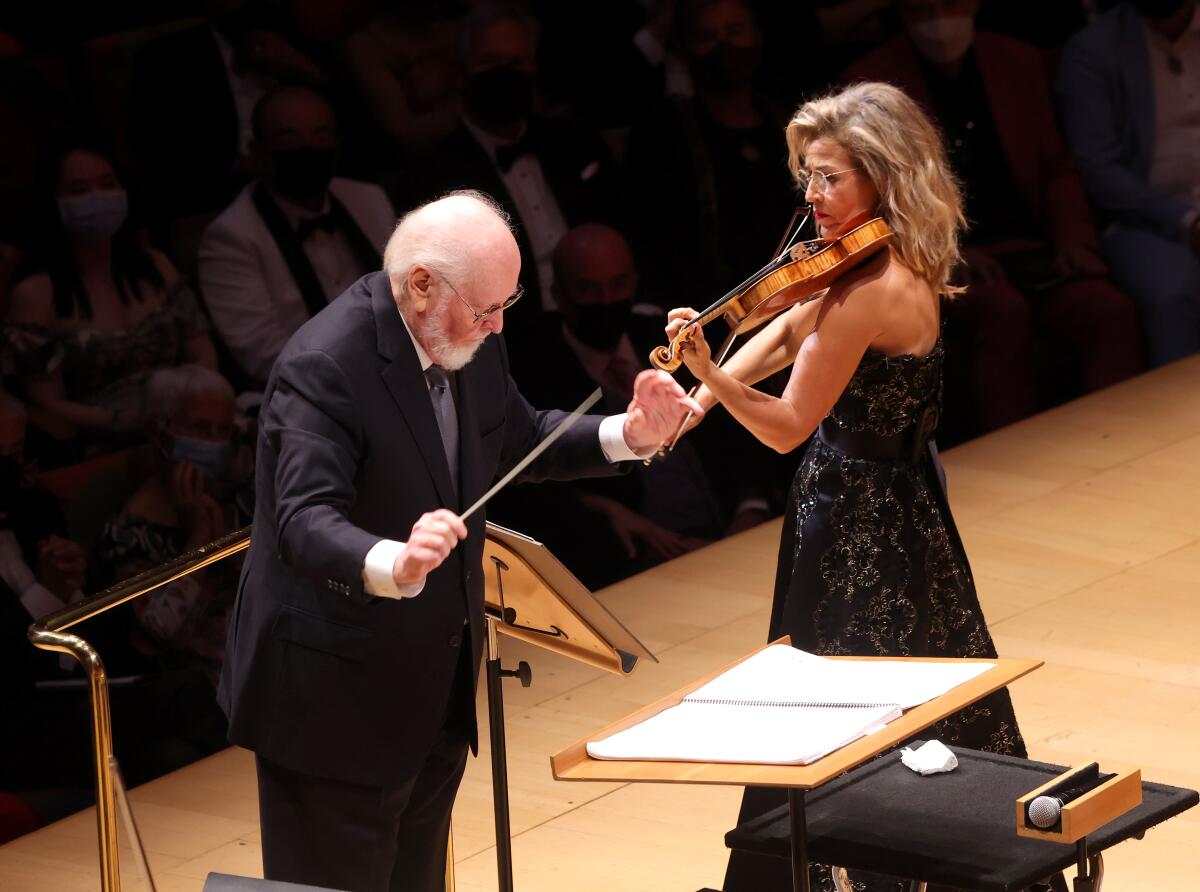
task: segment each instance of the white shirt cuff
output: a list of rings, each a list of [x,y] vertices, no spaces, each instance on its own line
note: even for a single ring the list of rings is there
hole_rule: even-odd
[[[413,597],[421,593],[425,582],[414,583],[399,586],[394,582],[393,569],[396,560],[403,551],[405,543],[387,539],[382,539],[370,549],[365,558],[362,573],[365,592],[376,596],[399,599]]]
[[[632,450],[626,442],[623,433],[623,427],[628,413],[622,413],[606,417],[601,423],[599,430],[600,446],[607,460],[612,463],[645,459],[655,454],[657,447],[650,447],[639,453]]]

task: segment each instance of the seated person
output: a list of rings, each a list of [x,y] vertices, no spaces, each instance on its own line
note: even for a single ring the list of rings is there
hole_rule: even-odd
[[[152,451],[152,471],[102,532],[96,551],[111,585],[214,541],[249,522],[245,464],[236,458],[232,447],[235,430],[233,389],[221,375],[201,366],[189,365],[157,371],[147,383],[144,416]],[[240,558],[230,558],[188,575],[132,602],[141,644],[151,654],[171,664],[181,663],[202,669],[215,687],[223,655],[229,614],[234,599]]]
[[[24,452],[26,421],[24,406],[10,395],[0,393],[0,578],[20,603],[24,611],[24,626],[82,598],[86,575],[86,557],[80,545],[66,537],[66,527],[62,512],[52,495],[37,485],[27,472]]]
[[[729,416],[720,413],[680,441],[673,450],[648,465],[637,463],[629,474],[608,479],[515,488],[510,498],[501,498],[490,512],[496,519],[544,542],[589,587],[596,588],[768,519],[768,506],[760,476],[765,454],[750,461],[751,441],[728,428]],[[635,376],[647,367],[650,350],[664,343],[665,312],[657,306],[637,302],[639,278],[628,243],[618,231],[600,224],[584,224],[569,231],[556,248],[554,295],[561,316],[549,317],[538,330],[538,350],[512,355],[512,372],[523,393],[539,404],[573,405],[599,385],[609,408],[627,405]]]
[[[154,369],[192,362],[216,368],[216,356],[205,322],[189,286],[164,255],[147,246],[131,218],[128,197],[109,158],[93,149],[76,145],[58,156],[47,168],[46,233],[36,271],[14,286],[4,334],[13,374],[24,401],[38,413],[37,422],[74,447],[65,451],[75,460],[93,451],[128,443],[139,428],[143,382]]]
[[[1200,351],[1200,108],[1196,86],[1200,73],[1200,13],[1195,0],[1137,0],[1119,3],[1070,40],[1063,53],[1057,86],[1065,138],[1078,163],[1088,194],[1108,225],[1103,232],[1105,253],[1117,281],[1137,302],[1150,365],[1156,367]]]
[[[460,43],[464,73],[463,115],[457,130],[431,152],[425,166],[412,176],[420,200],[430,199],[455,189],[475,188],[495,197],[517,223],[516,234],[522,257],[522,282],[527,296],[506,313],[510,351],[517,354],[526,337],[526,322],[552,311],[553,249],[570,226],[590,220],[619,221],[624,209],[619,180],[605,143],[593,132],[578,123],[537,114],[537,32],[535,22],[513,4],[482,5],[465,19]]]
[[[262,388],[277,354],[297,328],[360,277],[381,267],[381,250],[397,220],[384,192],[373,184],[334,177],[340,136],[333,107],[321,94],[309,88],[292,86],[269,91],[255,108],[253,153],[260,159],[262,178],[247,185],[233,203],[206,228],[199,247],[198,274],[202,296],[222,341],[228,346],[249,387]]]
[[[968,291],[948,306],[947,364],[968,366],[977,427],[982,433],[1021,419],[1040,409],[1034,349],[1036,335],[1043,335],[1055,348],[1056,369],[1076,393],[1098,390],[1135,374],[1143,368],[1133,302],[1109,280],[1080,177],[1058,134],[1043,52],[1010,38],[974,30],[980,0],[899,0],[898,8],[905,32],[851,66],[842,76],[844,81],[883,80],[899,86],[931,112],[945,134],[953,171],[964,185],[968,228],[963,244]],[[1075,394],[1054,393],[1055,400]]]
[[[633,129],[624,160],[631,194],[639,196],[639,213],[629,229],[653,294],[689,293],[697,296],[694,303],[706,305],[768,263],[799,201],[786,169],[785,113],[758,88],[764,37],[748,0],[689,0],[678,4],[672,37],[694,83],[693,95],[672,95]]]
[[[205,0],[206,21],[164,35],[141,46],[133,62],[130,104],[130,136],[138,167],[149,188],[156,224],[218,211],[255,172],[250,150],[252,110],[262,95],[281,82],[321,85],[327,81],[326,73],[290,28],[284,4],[267,0]]]
[[[344,38],[340,51],[349,77],[376,126],[386,135],[395,152],[410,153],[430,149],[456,130],[461,116],[462,75],[457,50],[462,19],[452,9],[440,4],[396,4],[384,6],[365,26]]]

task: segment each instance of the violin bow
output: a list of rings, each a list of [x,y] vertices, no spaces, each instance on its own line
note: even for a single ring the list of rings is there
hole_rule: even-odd
[[[812,209],[810,205],[801,205],[795,209],[782,237],[768,265],[777,261],[787,252],[793,248],[796,240],[811,216],[811,209],[797,225],[796,221],[804,208]],[[690,409],[681,421],[669,442],[664,442],[655,454],[645,459],[643,463],[648,466],[656,458],[665,458],[666,454],[673,450],[694,414]],[[731,330],[718,350],[715,362],[718,367],[722,366],[732,348],[737,335],[736,330]],[[717,304],[699,314],[687,324],[689,326],[716,308]],[[698,383],[688,391],[688,396],[694,398],[702,385]],[[748,285],[749,281],[735,290],[739,290]]]

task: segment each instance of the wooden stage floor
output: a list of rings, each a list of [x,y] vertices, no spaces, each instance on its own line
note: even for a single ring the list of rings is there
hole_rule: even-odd
[[[1046,666],[1014,684],[1012,694],[1033,758],[1067,764],[1096,760],[1109,772],[1139,766],[1146,779],[1200,789],[1200,363],[1196,356],[956,448],[946,455],[951,498],[1001,656],[1044,658]],[[601,598],[661,659],[622,680],[504,640],[505,662],[527,659],[534,668],[533,687],[505,684],[516,886],[521,892],[683,890],[720,886],[726,859],[722,835],[734,823],[739,793],[724,787],[557,783],[550,776],[549,753],[761,644],[765,637],[778,533],[777,520],[606,589]],[[195,892],[210,870],[258,876],[261,871],[252,757],[233,748],[133,791],[133,800],[160,890]],[[0,848],[0,890],[94,890],[99,888],[94,816],[90,809]],[[1126,892],[1196,889],[1200,828],[1198,808],[1110,851],[1105,889]],[[474,892],[497,888],[488,755],[482,751],[469,765],[453,819],[459,890]],[[134,861],[123,857],[124,888],[142,888]]]

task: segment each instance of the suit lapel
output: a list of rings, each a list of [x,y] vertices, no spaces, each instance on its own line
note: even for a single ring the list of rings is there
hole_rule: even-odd
[[[456,500],[448,465],[425,379],[411,338],[395,305],[387,274],[373,273],[371,285],[372,308],[375,316],[379,353],[387,362],[381,374],[382,379],[401,411],[401,415],[417,445],[423,461],[432,479],[443,506],[456,510]]]

